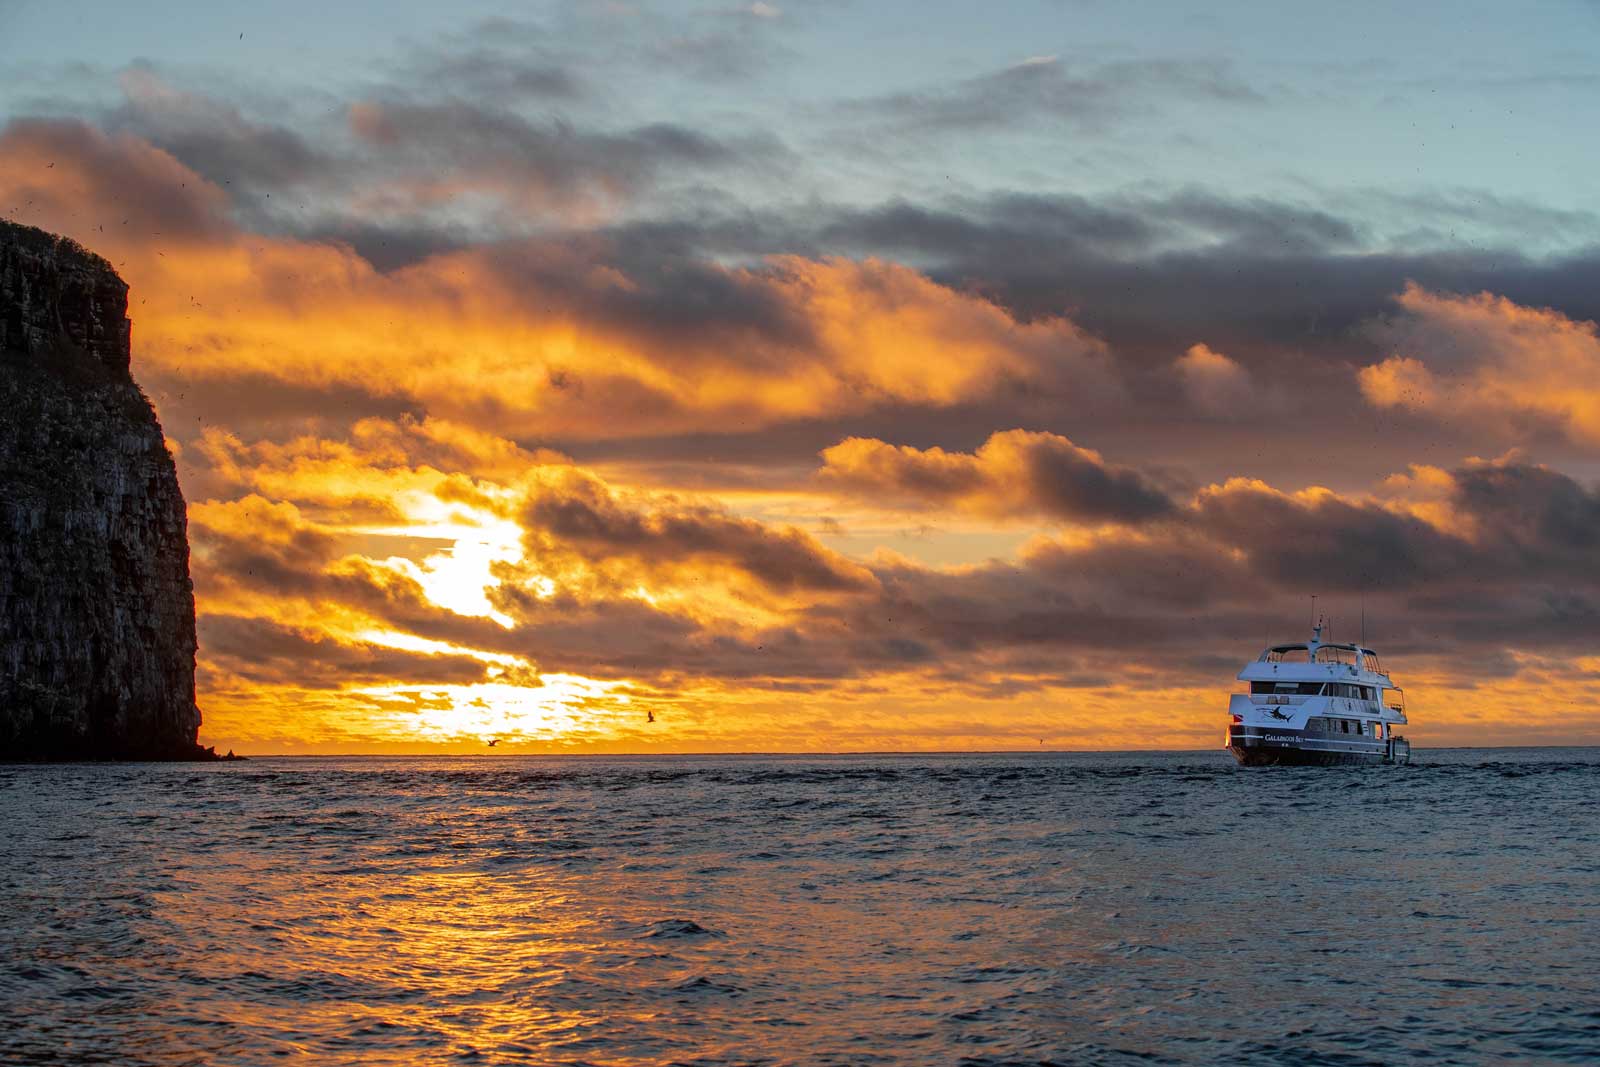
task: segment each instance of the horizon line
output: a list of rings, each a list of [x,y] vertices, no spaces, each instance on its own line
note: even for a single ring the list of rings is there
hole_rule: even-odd
[[[338,758],[501,758],[511,756],[548,758],[685,757],[832,757],[855,756],[955,756],[978,755],[1110,755],[1227,753],[1227,748],[1207,748],[1197,749],[988,749],[936,750],[756,750],[589,752],[418,752],[236,753],[250,759]],[[1600,743],[1531,745],[1459,745],[1413,748],[1413,753],[1420,751],[1477,751],[1600,748]],[[70,762],[120,762],[83,760]]]

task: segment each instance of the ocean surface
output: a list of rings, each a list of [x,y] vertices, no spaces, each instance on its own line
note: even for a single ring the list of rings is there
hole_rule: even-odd
[[[548,758],[279,758],[215,765],[0,765],[0,1064],[29,1064],[1205,1064],[1600,1063],[1600,749],[1420,750],[1412,767],[1237,769],[1225,753],[794,757]]]

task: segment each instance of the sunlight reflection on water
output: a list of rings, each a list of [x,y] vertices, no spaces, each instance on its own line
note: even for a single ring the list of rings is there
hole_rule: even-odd
[[[1123,756],[541,759],[277,759],[216,766],[0,766],[0,841],[4,841],[0,1061],[21,1064],[267,1063],[298,1055],[317,1063],[851,1064],[1101,1062],[1391,1063],[1408,1059],[1588,1061],[1600,1037],[1593,790],[1600,772],[1596,750],[1434,753],[1418,768],[1241,772],[1213,754]]]

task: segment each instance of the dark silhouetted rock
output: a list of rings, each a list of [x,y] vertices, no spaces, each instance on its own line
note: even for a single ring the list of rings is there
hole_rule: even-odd
[[[131,378],[127,287],[108,263],[68,239],[0,221],[0,759],[216,759],[196,743],[200,715],[194,697],[196,636],[184,501],[154,408]]]

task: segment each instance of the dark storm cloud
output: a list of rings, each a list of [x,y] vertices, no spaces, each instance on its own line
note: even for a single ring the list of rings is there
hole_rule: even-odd
[[[109,131],[132,134],[173,155],[196,173],[220,186],[229,186],[234,197],[249,197],[334,178],[342,161],[306,134],[280,122],[258,120],[247,116],[237,103],[219,97],[183,90],[165,81],[157,69],[137,64],[121,74],[124,102],[101,117],[100,124]]]
[[[1187,401],[1170,371],[1173,359],[1202,340],[1271,383],[1288,383],[1288,397],[1313,389],[1329,399],[1311,418],[1366,408],[1355,385],[1353,369],[1382,356],[1362,327],[1392,310],[1394,296],[1410,278],[1450,292],[1489,289],[1587,318],[1600,311],[1600,258],[1583,254],[1537,259],[1509,252],[1449,250],[1403,254],[1371,248],[1365,228],[1313,205],[1226,198],[1190,189],[1166,196],[1090,198],[1010,194],[925,205],[898,202],[867,210],[812,206],[804,215],[772,213],[701,217],[620,225],[603,231],[605,261],[646,280],[638,294],[610,294],[610,299],[667,310],[669,318],[647,315],[640,321],[653,325],[694,309],[712,312],[720,305],[679,288],[703,284],[726,288],[728,276],[704,273],[704,263],[777,253],[873,255],[915,264],[942,283],[984,294],[1024,319],[1063,313],[1110,343],[1126,373],[1149,373],[1140,401],[1152,415]]]
[[[631,262],[666,256],[756,256],[773,253],[873,255],[914,263],[944,282],[974,286],[1027,316],[1068,310],[1132,336],[1183,336],[1188,344],[1209,328],[1306,339],[1330,338],[1388,309],[1390,300],[1410,277],[1431,288],[1467,293],[1487,288],[1528,304],[1600,308],[1595,285],[1600,255],[1580,251],[1536,258],[1509,249],[1530,219],[1518,205],[1458,203],[1460,216],[1503,236],[1506,246],[1469,248],[1448,243],[1407,252],[1389,250],[1371,221],[1360,222],[1316,202],[1232,197],[1191,187],[1160,195],[996,194],[919,203],[899,200],[868,209],[809,204],[803,212],[709,215],[631,223],[604,231],[619,255]]]
[[[934,132],[962,132],[1010,126],[1042,119],[1091,126],[1159,101],[1192,101],[1246,105],[1265,103],[1265,96],[1235,76],[1227,63],[1217,60],[1130,60],[1075,66],[1051,56],[1030,59],[1004,69],[949,85],[856,100],[842,106],[845,116],[887,119],[898,128]]]
[[[202,614],[197,623],[206,664],[259,684],[287,685],[299,688],[337,688],[353,685],[372,685],[403,681],[408,684],[470,684],[485,681],[485,663],[464,655],[415,653],[362,642],[345,644],[317,631],[301,630],[267,619],[222,614]]]
[[[561,670],[609,677],[655,675],[674,670],[692,671],[695,659],[705,662],[702,650],[705,644],[700,625],[691,619],[660,610],[638,600],[583,600],[569,595],[537,596],[525,586],[505,583],[491,593],[496,607],[519,621],[515,630],[507,635],[488,635],[500,651],[525,656],[537,662],[556,665]]]
[[[708,82],[744,81],[795,58],[796,53],[783,42],[789,4],[749,3],[708,7],[667,15],[640,4],[561,4],[540,18],[489,18],[462,32],[417,47],[394,69],[392,81],[404,85],[435,77],[447,93],[469,88],[496,100],[564,100],[607,96],[611,87],[583,72],[591,70],[647,68],[655,73]]]
[[[1269,577],[1255,571],[1246,559],[1226,546],[1195,532],[1166,531],[1156,540],[1106,540],[1073,546],[1045,539],[1026,546],[1022,558],[1027,567],[1052,582],[1071,583],[1095,602],[1126,605],[1165,605],[1173,611],[1198,611],[1229,601],[1268,600],[1273,587]]]
[[[650,507],[632,506],[619,499],[595,478],[575,472],[533,493],[521,515],[533,557],[552,550],[573,551],[591,560],[613,557],[635,559],[648,566],[661,563],[678,564],[707,560],[735,567],[775,590],[848,591],[870,588],[871,574],[816,542],[811,536],[793,527],[779,528],[731,515],[707,505],[667,500]]]
[[[559,120],[532,120],[515,113],[462,102],[426,103],[376,100],[351,105],[351,130],[375,158],[380,170],[390,170],[398,197],[422,202],[475,189],[494,190],[511,201],[546,206],[585,197],[620,198],[636,192],[668,169],[723,168],[780,152],[776,138],[754,134],[732,142],[674,123],[653,123],[618,132],[599,132]]]
[[[147,390],[157,401],[170,431],[188,436],[189,431],[219,424],[248,438],[274,430],[278,437],[348,424],[368,416],[395,418],[420,415],[421,404],[402,393],[385,395],[355,383],[300,383],[254,371],[224,376],[213,373],[194,373],[183,364],[170,368],[153,368],[140,374]],[[195,371],[208,371],[203,362],[197,359]]]
[[[229,587],[269,590],[279,595],[306,596],[318,593],[324,581],[324,570],[337,553],[340,542],[336,535],[303,521],[297,509],[289,505],[276,505],[254,495],[224,506],[207,505],[190,508],[189,526],[195,549],[191,561],[196,585],[200,589]]]
[[[1349,501],[1331,494],[1291,497],[1251,483],[1234,483],[1202,493],[1190,521],[1219,542],[1245,552],[1254,570],[1281,585],[1297,586],[1313,576],[1322,589],[1355,591],[1377,587],[1411,587],[1442,579],[1467,563],[1473,554],[1467,544],[1419,519],[1367,503]]]
[[[665,358],[672,358],[674,346],[715,345],[749,359],[773,345],[797,348],[813,343],[813,327],[769,275],[731,272],[704,258],[682,252],[649,250],[644,252],[600,237],[573,236],[502,243],[483,250],[495,269],[540,302],[552,299],[588,320],[637,336],[642,343],[662,343]],[[618,284],[619,270],[627,284]]]
[[[203,240],[225,233],[225,201],[213,191],[194,184],[189,173],[147,143],[125,135],[110,135],[87,123],[73,119],[20,119],[12,120],[0,129],[0,174],[16,203],[0,205],[0,212],[18,213],[60,200],[61,210],[88,208],[96,214],[101,233],[109,226],[120,240],[134,234],[153,240]],[[63,175],[52,173],[59,163],[63,173],[70,164],[81,189],[63,189]]]
[[[1192,336],[1207,329],[1232,330],[1247,324],[1266,337],[1334,335],[1386,310],[1390,299],[1411,278],[1430,288],[1469,293],[1487,288],[1527,304],[1600,308],[1594,282],[1600,275],[1600,255],[1582,251],[1535,259],[1511,250],[1523,224],[1514,206],[1497,205],[1472,219],[1502,234],[1506,246],[1467,248],[1446,244],[1407,253],[1385,249],[1369,222],[1360,224],[1316,204],[1237,198],[1193,189],[1160,196],[1097,198],[1004,194],[927,206],[901,203],[838,215],[806,238],[828,248],[857,248],[916,261],[942,280],[966,280],[1028,315],[1071,306],[1090,323],[1129,334]]]
[[[1168,494],[1139,472],[1107,463],[1102,457],[1058,435],[1014,430],[993,434],[973,455],[896,447],[877,440],[850,438],[824,451],[818,483],[849,495],[880,501],[904,500],[923,507],[955,506],[998,517],[1045,517],[1076,521],[1146,522],[1166,516],[1176,509]]]
[[[1481,538],[1498,546],[1503,555],[1502,571],[1519,564],[1518,570],[1563,574],[1578,569],[1600,565],[1600,490],[1589,491],[1573,479],[1553,470],[1525,465],[1477,463],[1453,472],[1456,504],[1481,527]],[[1600,572],[1590,576],[1600,581]]]
[[[1600,492],[1548,469],[1512,463],[1473,463],[1448,473],[1450,498],[1464,526],[1439,526],[1378,502],[1321,492],[1286,495],[1251,482],[1233,482],[1200,493],[1194,504],[1137,533],[1069,542],[1041,540],[1025,549],[1020,560],[942,573],[909,563],[873,564],[880,593],[812,609],[813,619],[846,619],[862,650],[874,648],[872,637],[895,634],[922,642],[943,657],[977,655],[986,666],[1022,672],[1034,646],[1056,648],[1065,658],[1057,669],[1073,672],[1116,649],[1126,670],[1159,672],[1176,657],[1186,663],[1201,653],[1188,647],[1194,619],[1204,618],[1209,638],[1254,642],[1266,631],[1278,632],[1307,592],[1320,592],[1340,615],[1341,636],[1354,637],[1357,602],[1363,600],[1387,647],[1441,658],[1465,678],[1503,675],[1512,648],[1552,654],[1582,652],[1600,637]],[[874,657],[850,651],[862,670]]]
[[[418,263],[432,256],[460,251],[479,243],[481,235],[459,223],[442,220],[432,223],[420,220],[405,222],[366,218],[355,219],[335,214],[311,220],[304,225],[303,232],[314,239],[348,246],[381,273],[387,273]]]
[[[120,72],[121,104],[94,112],[94,127],[158,148],[227,194],[222,209],[250,230],[327,239],[349,238],[387,265],[402,265],[443,249],[549,226],[553,219],[616,212],[662,186],[743,172],[762,173],[795,159],[771,130],[716,132],[669,120],[618,125],[603,120],[565,50],[547,43],[536,51],[494,42],[486,32],[417,50],[347,102],[330,98],[312,112],[214,78],[202,89],[190,88],[181,74],[140,62]]]
[[[535,23],[499,18],[486,20],[464,33],[416,45],[386,70],[388,87],[413,86],[440,97],[472,100],[499,106],[526,104],[577,104],[589,98],[597,89],[581,71],[581,58],[562,46],[558,35]]]
[[[353,608],[398,631],[531,660],[544,672],[565,671],[672,686],[697,677],[772,687],[816,685],[914,668],[965,693],[985,686],[1168,685],[1174,671],[1217,674],[1216,645],[1253,645],[1300,616],[1306,592],[1319,592],[1339,623],[1334,637],[1355,637],[1359,601],[1386,650],[1431,658],[1464,681],[1502,677],[1515,670],[1514,651],[1536,647],[1542,656],[1582,653],[1600,639],[1600,493],[1553,471],[1518,463],[1473,463],[1442,475],[1455,520],[1436,525],[1397,507],[1322,491],[1286,495],[1244,480],[1210,488],[1153,522],[1084,539],[1036,539],[1016,559],[944,571],[894,557],[853,565],[792,528],[768,525],[679,498],[624,499],[576,469],[531,492],[520,515],[528,540],[526,560],[501,567],[490,599],[515,625],[456,614],[429,602],[416,582],[390,568],[339,555],[339,545],[286,510],[261,501],[197,515],[197,582],[296,595]],[[772,602],[762,624],[694,616],[669,591],[727,579],[735,573],[796,600]],[[666,597],[659,606],[636,595],[642,580]],[[554,593],[540,583],[549,572],[563,576]]]
[[[494,16],[480,20],[457,31],[408,42],[394,58],[379,69],[385,86],[410,87],[443,97],[474,98],[494,105],[521,102],[572,102],[588,96],[596,88],[584,74],[583,35],[572,32],[572,27],[532,18]]]

